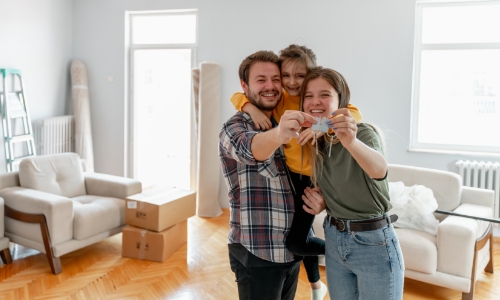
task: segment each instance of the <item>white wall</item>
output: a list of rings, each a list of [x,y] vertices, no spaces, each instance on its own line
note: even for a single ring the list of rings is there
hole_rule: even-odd
[[[125,57],[124,46],[125,10],[185,9],[199,9],[199,36],[198,61],[212,60],[222,65],[222,99],[221,120],[213,120],[222,123],[235,112],[228,100],[233,92],[240,90],[237,70],[240,62],[248,54],[263,49],[278,51],[291,43],[305,44],[316,52],[320,65],[335,68],[345,75],[351,87],[353,103],[361,109],[365,120],[379,125],[387,134],[388,162],[455,171],[453,164],[457,159],[495,159],[490,157],[480,157],[408,152],[410,125],[410,104],[411,98],[415,0],[318,0],[314,1],[258,0],[251,1],[221,0],[184,0],[170,1],[148,0],[74,0],[74,45],[73,50],[74,56],[83,60],[89,68],[90,89],[96,171],[113,174],[123,175],[125,166],[124,142],[125,111],[124,86]],[[227,207],[227,188],[221,179],[220,202]],[[113,75],[116,81],[111,84],[106,82],[106,75]]]
[[[0,68],[13,68],[22,70],[25,87],[25,94],[32,120],[64,114],[70,112],[69,65],[72,54],[72,21],[73,5],[72,1],[62,0],[45,0],[41,1],[35,0],[0,0]],[[5,171],[5,164],[4,147],[0,146],[0,173]]]

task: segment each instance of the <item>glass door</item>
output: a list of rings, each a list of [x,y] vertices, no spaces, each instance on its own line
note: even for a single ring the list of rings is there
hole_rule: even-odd
[[[177,187],[185,189],[190,189],[191,127],[191,87],[192,49],[137,49],[132,52],[133,104],[133,159],[134,177],[143,183],[143,188],[154,185]]]

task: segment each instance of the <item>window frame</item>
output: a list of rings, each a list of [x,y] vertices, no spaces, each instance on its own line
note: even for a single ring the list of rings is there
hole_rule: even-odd
[[[474,49],[482,50],[491,49],[500,50],[500,43],[458,43],[426,44],[422,43],[423,13],[423,9],[429,7],[465,6],[476,5],[483,5],[500,4],[499,0],[442,0],[438,1],[432,0],[417,0],[416,5],[413,69],[413,80],[411,104],[410,144],[408,150],[414,152],[457,153],[462,153],[479,155],[500,156],[500,147],[467,145],[418,143],[418,132],[419,128],[418,124],[419,112],[420,86],[421,64],[422,52],[426,50],[466,50]]]
[[[199,18],[197,9],[186,9],[182,10],[168,10],[146,11],[125,11],[125,25],[126,29],[125,33],[125,60],[126,64],[125,69],[125,97],[126,101],[125,110],[125,173],[128,178],[136,178],[137,162],[135,144],[135,124],[136,120],[134,114],[135,110],[134,87],[134,52],[138,50],[163,49],[163,50],[180,49],[191,49],[191,65],[193,69],[197,64],[198,30]],[[196,16],[195,35],[195,42],[186,44],[133,44],[133,19],[137,16],[166,15],[185,15],[187,14]],[[191,187],[192,189],[195,182],[196,174],[196,153],[195,149],[196,141],[192,136],[190,146],[190,150],[191,168],[190,166]],[[194,117],[192,113],[190,114],[191,124],[194,124]],[[190,132],[193,132],[193,127]]]

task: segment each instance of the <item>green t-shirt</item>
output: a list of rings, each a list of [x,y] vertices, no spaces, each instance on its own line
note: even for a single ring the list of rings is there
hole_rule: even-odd
[[[349,152],[339,143],[332,146],[330,158],[328,156],[329,144],[324,145],[323,153],[325,153],[323,167],[318,170],[322,173],[318,176],[319,180],[318,183],[326,202],[327,212],[330,216],[341,219],[351,220],[355,220],[371,218],[379,216],[390,210],[392,206],[389,199],[387,179],[374,179],[365,173]],[[383,154],[382,146],[378,135],[371,126],[363,123],[358,124],[357,138],[368,146]]]

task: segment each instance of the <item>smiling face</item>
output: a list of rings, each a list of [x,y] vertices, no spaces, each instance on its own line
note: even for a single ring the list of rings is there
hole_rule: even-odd
[[[338,93],[332,85],[328,81],[321,77],[310,80],[307,84],[303,98],[303,111],[315,117],[322,117],[327,118],[331,117],[332,112],[339,108],[339,97]]]
[[[272,111],[276,106],[281,98],[281,92],[282,88],[280,76],[280,71],[276,63],[264,62],[260,61],[255,63],[250,67],[248,79],[248,84],[241,80],[242,87],[250,102],[263,111]]]
[[[307,69],[304,63],[294,60],[287,60],[283,61],[281,69],[282,82],[283,88],[287,91],[289,95],[294,96],[299,96],[302,84],[307,73]]]

